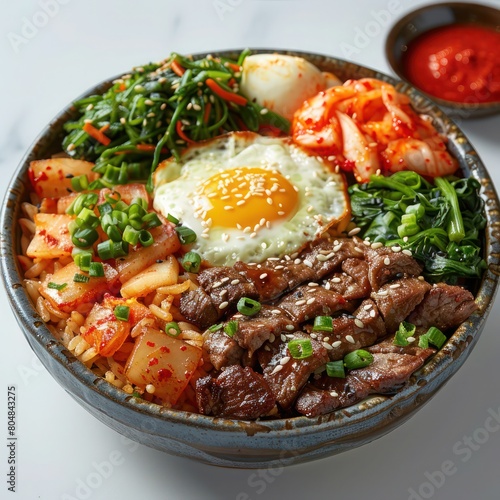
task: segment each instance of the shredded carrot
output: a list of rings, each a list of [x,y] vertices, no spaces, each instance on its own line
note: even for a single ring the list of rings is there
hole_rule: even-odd
[[[205,124],[208,123],[209,118],[211,110],[211,102],[208,102],[205,107],[203,120]]]
[[[232,87],[236,84],[236,80],[233,78],[232,78],[228,81],[228,85],[231,87]]]
[[[171,64],[171,68],[175,74],[179,76],[180,78],[184,74],[185,70],[178,62],[174,60]]]
[[[236,72],[240,72],[241,71],[241,67],[239,65],[232,63],[227,62],[227,67],[231,68],[232,70]]]
[[[189,143],[193,143],[196,141],[194,141],[187,136],[182,129],[182,123],[179,121],[177,121],[176,124],[176,131],[180,138],[186,142]]]
[[[214,79],[208,78],[205,82],[208,87],[216,94],[223,99],[241,106],[245,106],[248,102],[246,98],[236,93],[227,91],[220,86]]]
[[[155,151],[156,147],[156,145],[150,144],[137,144],[135,148],[141,151]],[[161,153],[167,153],[169,152],[168,149],[164,148],[162,148],[161,151]]]
[[[110,144],[111,140],[109,137],[108,137],[101,131],[92,125],[92,124],[88,122],[86,123],[85,123],[83,127],[83,131],[87,133],[90,136],[102,144],[106,146]]]
[[[110,127],[110,123],[106,123],[106,124],[102,126],[99,130],[101,133],[105,133]]]

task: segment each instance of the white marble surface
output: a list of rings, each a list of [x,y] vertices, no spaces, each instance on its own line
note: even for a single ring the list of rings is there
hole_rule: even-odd
[[[476,498],[483,500],[498,499],[500,490],[499,464],[500,426],[484,428],[491,411],[500,412],[498,356],[500,349],[500,313],[495,309],[475,350],[460,371],[430,403],[404,425],[383,438],[354,451],[309,464],[267,471],[229,470],[202,465],[126,442],[76,404],[38,363],[14,320],[2,287],[0,298],[2,348],[0,358],[0,498],[41,499],[213,499],[249,500],[282,498],[405,499],[432,498],[450,500]],[[388,24],[421,1],[404,0],[363,0],[344,2],[306,0],[192,0],[188,1],[74,0],[3,1],[0,22],[0,59],[2,63],[0,122],[0,192],[4,193],[8,182],[24,152],[45,124],[64,106],[92,84],[149,60],[158,60],[173,50],[183,53],[249,46],[310,50],[350,59],[383,71],[390,71],[382,51]],[[463,122],[463,129],[477,149],[495,180],[500,186],[499,142],[500,117]],[[17,385],[18,462],[17,493],[9,495],[6,482],[7,458],[5,439],[7,420],[7,386]],[[437,473],[450,460],[454,464],[447,476]],[[112,470],[98,467],[114,459]],[[489,2],[500,7],[499,0]],[[359,33],[370,33],[365,39]]]

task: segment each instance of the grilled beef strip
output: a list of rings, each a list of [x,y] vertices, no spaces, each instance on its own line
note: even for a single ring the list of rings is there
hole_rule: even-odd
[[[221,370],[223,367],[237,364],[240,365],[246,353],[244,349],[239,346],[237,342],[223,331],[220,330],[215,332],[208,332],[204,337],[203,349],[205,350],[208,355],[210,362],[216,370]]]
[[[479,308],[470,292],[459,286],[453,286],[443,283],[438,283],[429,290],[422,301],[413,311],[407,320],[418,327],[428,328],[434,326],[444,331],[452,327],[457,326],[464,321],[474,312]]]
[[[347,258],[342,264],[342,273],[335,273],[329,278],[324,281],[323,286],[342,295],[347,300],[361,299],[370,295],[371,287],[368,277],[369,267],[366,261],[358,258]]]
[[[275,408],[276,397],[264,377],[249,367],[244,368],[239,365],[233,365],[223,370],[215,379],[209,375],[196,381],[196,394],[198,409],[201,414],[227,418],[251,420],[270,414]]]
[[[343,378],[329,377],[325,374],[318,379],[308,383],[296,401],[295,407],[298,412],[309,417],[315,417],[357,403],[371,394],[393,393],[402,387],[409,379],[413,372],[420,368],[428,357],[436,351],[432,349],[421,349],[415,346],[416,354],[411,354],[396,352],[372,352],[374,359],[373,363],[364,368],[352,370]],[[371,352],[371,348],[366,349]]]
[[[404,277],[419,277],[424,267],[412,257],[400,251],[396,252],[389,247],[382,247],[375,249],[369,247],[365,248],[365,254],[369,269],[368,276],[372,289],[376,291],[390,281]]]
[[[415,278],[404,278],[393,282],[386,284],[379,288],[376,292],[372,292],[371,296],[383,317],[388,333],[394,333],[398,328],[400,323],[408,317],[409,315],[422,300],[427,292],[431,289],[431,285],[425,281]]]
[[[200,287],[195,290],[191,290],[183,293],[180,298],[180,309],[182,314],[186,319],[186,320],[195,324],[204,330],[217,322],[223,312],[214,306],[210,296]]]
[[[309,327],[311,337],[321,342],[325,348],[327,348],[330,362],[342,359],[348,353],[358,349],[373,345],[378,340],[382,338],[386,335],[386,330],[385,325],[375,304],[371,299],[365,299],[352,315],[343,314],[337,317],[333,318],[333,332],[312,331]]]
[[[231,319],[237,321],[237,329],[233,338],[240,346],[248,351],[250,356],[268,340],[272,342],[283,333],[289,333],[298,329],[298,324],[295,322],[280,308],[263,305],[260,311],[255,315],[250,317],[239,314],[232,316]]]
[[[283,409],[287,409],[291,407],[301,389],[307,382],[311,374],[316,370],[328,362],[328,354],[326,348],[319,342],[313,339],[308,335],[301,332],[294,332],[296,333],[286,335],[286,343],[279,336],[274,342],[265,344],[269,349],[260,349],[258,352],[258,360],[263,369],[263,375],[276,396],[276,400]],[[297,359],[293,358],[288,348],[288,342],[297,339],[310,340],[313,351],[312,355],[303,359]]]

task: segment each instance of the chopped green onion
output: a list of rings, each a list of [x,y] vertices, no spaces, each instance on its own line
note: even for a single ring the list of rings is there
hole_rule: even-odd
[[[89,271],[92,260],[92,253],[88,251],[84,251],[74,255],[74,261],[77,266],[83,271],[87,272]]]
[[[116,221],[115,225],[116,224],[122,232],[123,231],[124,231],[128,223],[128,218],[127,214],[123,211],[114,207],[116,208],[112,211],[111,215]],[[118,202],[121,203],[123,202]]]
[[[100,262],[92,262],[91,264],[90,262],[89,272],[89,276],[92,277],[103,277],[105,276],[103,264]]]
[[[106,233],[109,239],[113,241],[114,242],[118,242],[122,241],[122,234],[118,228],[118,227],[113,225],[109,225],[106,229]]]
[[[438,328],[434,327],[430,327],[426,334],[420,336],[418,346],[425,349],[428,348],[429,343],[435,346],[439,349],[443,346],[447,339],[447,338]]]
[[[95,215],[94,211],[88,208],[84,207],[77,215],[76,221],[78,226],[81,227],[85,226],[91,228],[96,228],[99,224],[99,218]]]
[[[197,237],[195,232],[191,229],[187,227],[183,226],[179,226],[175,228],[180,240],[181,244],[188,244],[193,242],[196,241]]]
[[[343,360],[338,360],[340,361],[335,361],[326,363],[326,372],[329,377],[344,378],[345,378],[345,372]]]
[[[332,317],[328,316],[317,316],[314,321],[313,330],[314,331],[321,331],[332,332],[333,330],[333,322]]]
[[[145,229],[152,229],[152,228],[161,226],[161,221],[156,213],[152,212],[148,213],[142,217],[142,222],[145,226],[144,225]]]
[[[227,323],[224,328],[224,332],[230,337],[233,337],[236,332],[237,332],[238,328],[238,321],[234,320],[232,320]]]
[[[128,251],[128,244],[125,242],[114,242],[111,240],[107,240],[98,244],[97,249],[98,254],[101,259],[104,260],[120,257],[127,255]]]
[[[174,322],[170,322],[165,325],[165,331],[168,335],[172,337],[176,337],[180,335],[181,331],[180,327],[179,327],[178,323]]]
[[[416,330],[416,326],[408,322],[404,321],[401,322],[393,340],[393,345],[404,347],[409,345],[411,343],[407,339],[414,336]]]
[[[67,287],[67,283],[58,284],[54,282],[49,282],[46,286],[50,289],[54,289],[60,291]]]
[[[343,361],[346,368],[351,370],[366,367],[370,365],[374,361],[373,355],[369,352],[363,349],[359,349],[349,353],[345,356]]]
[[[110,195],[109,193],[105,194],[105,199],[109,204],[113,205],[120,201],[121,199],[121,195],[119,192],[113,191]],[[116,194],[116,198],[112,196]]]
[[[258,313],[261,308],[261,304],[257,301],[254,300],[247,297],[242,297],[237,304],[237,310],[242,314],[246,316],[252,316]]]
[[[141,207],[144,211],[145,212],[147,212],[148,206],[148,201],[145,199],[141,197],[136,197],[138,198],[134,198],[131,204],[131,207],[135,205],[137,205]]]
[[[73,190],[77,192],[80,192],[85,190],[88,189],[89,185],[89,181],[87,175],[82,175],[74,177],[71,180],[71,185]]]
[[[199,254],[193,251],[190,251],[184,255],[182,261],[182,265],[184,269],[188,272],[196,273],[200,270],[201,262],[201,258]]]
[[[87,248],[93,245],[97,240],[99,236],[95,229],[86,228],[77,229],[73,234],[71,238],[74,245],[81,248]]]
[[[146,230],[142,230],[139,234],[139,241],[143,247],[147,247],[153,244],[154,243],[154,239],[150,232]]]
[[[140,231],[139,231],[135,229],[130,225],[128,225],[125,229],[122,236],[123,240],[132,245],[136,245],[139,241]]]
[[[207,329],[212,333],[217,331],[223,328],[224,325],[221,323],[213,325]]]
[[[73,281],[79,283],[87,283],[91,280],[90,279],[88,276],[77,273],[76,272],[73,278]]]
[[[104,203],[99,205],[98,204],[98,208],[101,218],[106,214],[110,214],[112,212],[113,208],[111,204],[107,202]]]
[[[176,225],[179,224],[179,219],[178,219],[171,214],[169,213],[167,216],[167,220],[172,223]]]
[[[128,306],[122,305],[117,305],[114,309],[114,314],[116,318],[117,319],[123,321],[128,321],[130,312],[130,308]]]
[[[293,358],[298,359],[304,359],[310,357],[313,353],[313,349],[311,341],[308,339],[295,339],[288,342],[287,346],[290,353]]]

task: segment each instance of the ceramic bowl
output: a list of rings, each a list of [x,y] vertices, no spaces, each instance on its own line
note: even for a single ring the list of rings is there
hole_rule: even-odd
[[[322,55],[296,52],[283,52],[304,57],[323,70],[334,72],[342,79],[372,77],[387,81],[409,96],[417,109],[431,116],[439,129],[450,137],[449,149],[459,162],[464,174],[476,178],[481,184],[488,223],[485,234],[485,252],[488,268],[477,290],[478,311],[457,329],[445,346],[424,366],[412,376],[408,384],[397,394],[390,396],[373,396],[356,405],[316,418],[299,417],[269,421],[247,422],[215,418],[168,409],[136,399],[96,376],[53,337],[37,313],[24,288],[22,274],[15,255],[20,252],[20,230],[17,221],[21,215],[21,203],[28,199],[28,168],[30,161],[48,157],[60,150],[63,123],[75,114],[69,105],[46,127],[26,154],[14,175],[3,203],[1,214],[1,271],[9,300],[22,332],[45,367],[73,398],[98,419],[129,438],[156,449],[220,466],[255,468],[277,466],[311,460],[339,453],[362,445],[382,436],[407,420],[431,398],[462,365],[478,340],[491,308],[498,284],[500,251],[499,237],[500,217],[499,202],[488,173],[471,145],[454,123],[449,120],[441,110],[409,85],[367,68]],[[109,80],[89,90],[85,95],[101,92],[111,84]],[[240,51],[229,51],[221,55],[234,58]]]
[[[390,30],[386,40],[385,48],[386,56],[393,70],[399,78],[406,80],[403,64],[403,60],[409,43],[418,36],[435,28],[454,24],[473,23],[489,27],[500,32],[500,10],[491,6],[472,3],[447,2],[430,4],[410,12],[396,22]],[[429,95],[430,98],[436,102],[450,115],[464,119],[480,117],[500,112],[500,102],[480,103],[462,103],[445,100]]]

